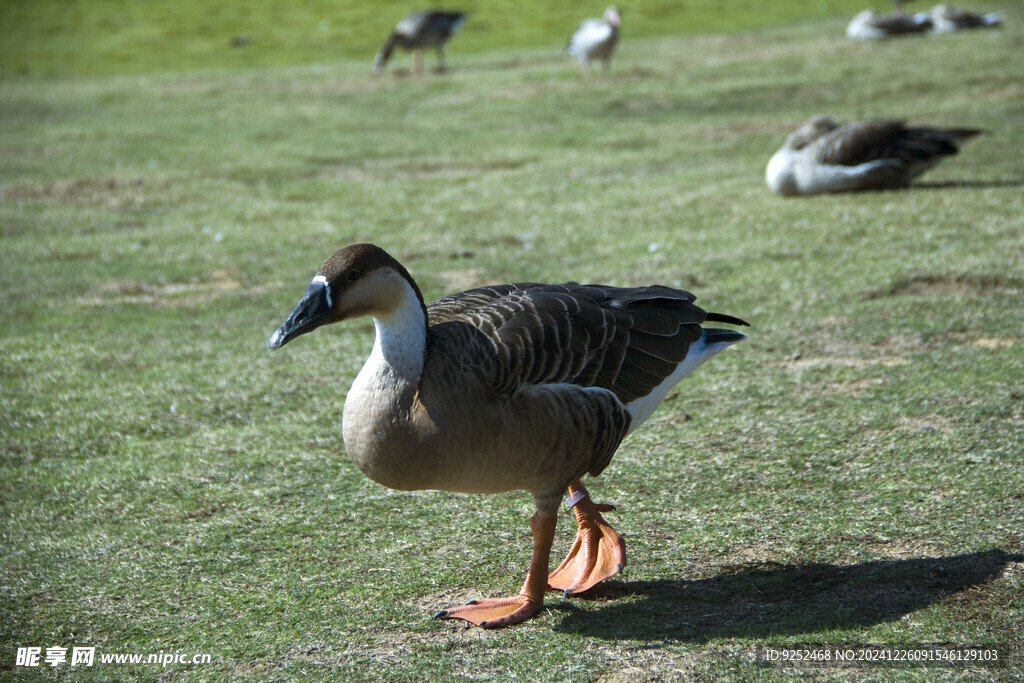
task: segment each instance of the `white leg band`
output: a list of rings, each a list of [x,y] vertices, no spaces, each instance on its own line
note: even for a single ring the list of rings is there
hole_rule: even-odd
[[[581,486],[572,494],[568,497],[567,502],[568,507],[572,508],[585,498],[589,496],[587,489]]]

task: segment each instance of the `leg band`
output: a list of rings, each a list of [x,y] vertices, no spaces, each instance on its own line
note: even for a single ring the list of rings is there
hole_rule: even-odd
[[[585,498],[589,496],[589,492],[581,485],[573,494],[568,497],[567,502],[568,507],[572,508]]]

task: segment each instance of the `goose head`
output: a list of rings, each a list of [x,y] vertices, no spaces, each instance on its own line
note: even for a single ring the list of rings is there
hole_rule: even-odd
[[[621,18],[619,12],[616,7],[610,5],[605,12],[604,17],[608,24],[617,28],[621,25]]]
[[[411,297],[418,300],[425,326],[426,311],[421,292],[407,270],[384,250],[372,244],[355,244],[336,251],[320,266],[301,299],[278,330],[268,340],[268,348],[273,351],[294,339],[324,325],[367,316],[384,320],[399,310],[409,306]]]

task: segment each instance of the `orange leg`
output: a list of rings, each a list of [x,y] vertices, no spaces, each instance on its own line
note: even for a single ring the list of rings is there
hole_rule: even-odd
[[[463,619],[484,628],[499,628],[524,621],[541,608],[548,580],[546,575],[549,567],[550,553],[558,515],[547,517],[537,513],[531,518],[530,523],[534,538],[534,548],[530,567],[524,584],[518,596],[474,601],[464,606],[438,612],[434,618]]]
[[[625,544],[623,539],[602,517],[601,512],[615,510],[611,505],[593,503],[578,479],[569,486],[571,497],[583,497],[572,506],[579,526],[577,536],[570,552],[564,561],[548,576],[548,584],[552,590],[562,590],[567,595],[584,592],[601,581],[620,572],[626,563]]]

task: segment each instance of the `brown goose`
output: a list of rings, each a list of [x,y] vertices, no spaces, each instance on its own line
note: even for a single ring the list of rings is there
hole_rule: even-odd
[[[848,25],[846,31],[847,38],[854,40],[868,40],[881,39],[899,35],[916,34],[922,34],[931,29],[931,19],[925,16],[908,17],[901,14],[884,15],[869,9],[863,11],[854,17]]]
[[[920,126],[908,126],[901,120],[888,120],[857,122],[842,126],[828,116],[815,116],[789,136],[783,146],[770,159],[765,171],[766,184],[780,195],[808,195],[822,193],[903,188],[909,186],[911,181],[936,165],[945,157],[958,154],[960,143],[984,131],[972,128],[944,129]]]
[[[624,437],[650,416],[675,384],[720,350],[747,337],[737,331],[701,327],[707,321],[747,325],[733,316],[704,312],[688,292],[660,286],[625,288],[598,285],[521,283],[475,288],[426,304],[415,281],[400,263],[376,245],[359,244],[336,251],[318,270],[300,302],[267,343],[272,350],[322,325],[372,315],[376,332],[373,350],[349,391],[343,411],[343,437],[348,454],[363,473],[383,485],[400,490],[433,489],[473,493],[525,490],[534,495],[537,512],[529,522],[534,536],[533,558],[522,591],[515,597],[484,600],[437,613],[436,617],[462,619],[490,629],[524,621],[540,608],[548,588],[575,594],[618,572],[625,563],[625,543],[599,514],[612,508],[590,501],[580,477],[602,472]],[[568,490],[580,530],[567,560],[549,576],[549,559],[560,498]]]
[[[422,74],[423,62],[422,50],[426,48],[434,48],[437,56],[437,70],[443,73],[446,69],[443,46],[466,20],[467,14],[456,11],[422,10],[410,14],[400,21],[375,58],[374,73],[381,73],[396,46],[413,52],[413,73],[417,75]]]

